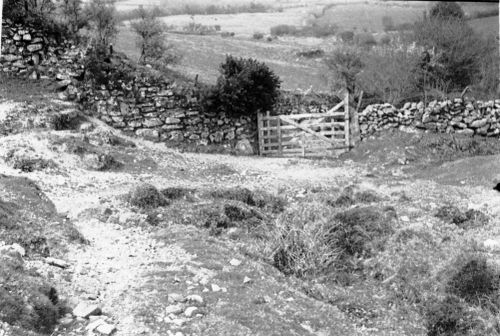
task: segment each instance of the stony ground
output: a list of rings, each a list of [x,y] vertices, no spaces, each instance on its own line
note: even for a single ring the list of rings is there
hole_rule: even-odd
[[[381,319],[377,325],[369,327],[336,306],[313,298],[305,294],[297,280],[283,275],[265,260],[253,257],[238,241],[229,237],[215,237],[194,225],[186,225],[183,219],[183,202],[174,202],[155,218],[156,225],[148,225],[148,218],[128,205],[123,196],[139,183],[150,183],[158,188],[173,187],[193,188],[199,191],[209,190],[223,186],[241,186],[254,190],[261,189],[286,198],[291,202],[299,202],[318,189],[336,191],[350,185],[375,190],[388,199],[394,199],[403,193],[413,202],[397,206],[399,225],[424,226],[432,222],[430,214],[440,205],[448,203],[484,210],[497,221],[500,214],[500,194],[492,189],[500,163],[500,156],[468,158],[415,171],[396,161],[389,166],[368,158],[372,154],[357,152],[338,160],[324,159],[313,160],[249,157],[180,153],[163,145],[119,136],[135,143],[137,147],[100,145],[113,152],[123,165],[120,169],[97,171],[87,169],[79,157],[64,150],[65,143],[86,133],[89,138],[116,133],[96,120],[91,120],[94,131],[58,131],[43,129],[33,129],[0,138],[0,157],[5,158],[10,150],[22,149],[55,163],[42,170],[24,171],[14,168],[4,160],[0,160],[0,173],[11,176],[24,176],[34,180],[56,206],[82,233],[89,244],[70,244],[67,252],[56,261],[40,258],[26,262],[52,281],[74,310],[65,317],[52,335],[114,334],[118,336],[139,335],[363,335],[425,335],[423,327],[403,331],[396,325]],[[474,234],[478,240],[500,239],[500,230],[493,225]],[[11,114],[17,105],[12,102],[0,103],[0,117]],[[204,200],[196,194],[191,206],[203,205]],[[492,257],[500,260],[499,250],[489,250]],[[7,327],[2,335],[13,332]]]

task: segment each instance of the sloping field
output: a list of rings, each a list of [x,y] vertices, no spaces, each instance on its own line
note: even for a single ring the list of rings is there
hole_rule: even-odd
[[[297,51],[309,48],[328,48],[327,43],[317,39],[310,39],[312,46],[294,44],[295,39],[269,42],[235,38],[226,38],[216,35],[201,36],[197,35],[167,34],[167,40],[174,45],[176,49],[182,56],[180,63],[173,67],[191,78],[199,74],[199,80],[204,82],[213,83],[217,78],[219,65],[224,61],[225,55],[230,54],[234,56],[255,58],[264,62],[279,75],[283,82],[282,87],[288,90],[294,90],[298,88],[305,90],[312,86],[315,91],[323,91],[327,89],[326,81],[324,77],[325,71],[323,63],[312,60],[302,59],[296,56]],[[130,56],[137,60],[138,54],[132,33],[127,28],[123,28],[118,38],[117,48],[124,51]]]

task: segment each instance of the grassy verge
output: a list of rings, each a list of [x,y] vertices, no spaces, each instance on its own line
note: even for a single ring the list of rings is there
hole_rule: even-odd
[[[74,226],[64,218],[57,214],[55,207],[46,197],[36,184],[26,178],[11,177],[0,175],[0,241],[5,245],[0,251],[0,281],[2,285],[0,289],[0,320],[20,329],[20,334],[28,334],[24,330],[46,333],[52,332],[60,316],[67,312],[64,303],[59,301],[56,289],[45,279],[40,276],[36,271],[25,266],[24,260],[49,256],[62,256],[69,241],[84,243],[85,240]]]

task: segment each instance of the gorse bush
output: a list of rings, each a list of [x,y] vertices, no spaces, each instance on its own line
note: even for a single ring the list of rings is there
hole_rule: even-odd
[[[152,185],[148,184],[143,184],[138,186],[131,190],[128,196],[128,201],[131,205],[136,206],[140,208],[156,208],[156,207],[168,205],[168,201],[164,196],[157,188]]]
[[[280,80],[268,66],[253,59],[236,58],[228,55],[225,62],[220,67],[220,75],[215,86],[209,89],[203,96],[201,102],[204,109],[210,111],[223,112],[230,116],[254,116],[259,111],[266,111],[271,110],[279,95]]]

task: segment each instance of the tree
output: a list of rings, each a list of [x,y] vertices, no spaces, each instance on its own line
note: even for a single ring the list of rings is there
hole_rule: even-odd
[[[136,10],[136,14],[139,19],[132,22],[131,26],[133,30],[137,35],[137,45],[141,52],[139,62],[143,64],[150,64],[157,68],[161,68],[176,61],[178,57],[170,52],[172,46],[167,44],[165,40],[166,25],[157,18],[156,9],[146,10],[142,5]]]
[[[455,2],[437,2],[430,10],[429,15],[430,19],[434,19],[447,20],[451,19],[456,20],[462,20],[466,17],[461,7]]]
[[[258,111],[270,111],[277,100],[279,95],[280,81],[279,77],[265,64],[253,59],[237,58],[227,55],[225,62],[220,65],[220,75],[215,86],[210,89],[203,97],[202,102],[204,109],[220,112],[224,112],[228,115],[237,117],[243,115],[254,117]]]
[[[83,12],[82,4],[82,0],[60,0],[61,3],[60,6],[64,24],[68,29],[72,37],[76,37],[79,30],[86,26],[88,21]]]
[[[487,52],[487,44],[483,37],[473,31],[473,30],[465,21],[453,19],[432,18],[432,16],[414,24],[413,37],[417,44],[429,51],[432,56],[425,64],[421,64],[419,71],[429,78],[428,83],[432,86],[439,86],[447,91],[460,90],[473,83],[477,78],[481,65],[482,60]]]
[[[116,36],[118,32],[117,27],[116,9],[114,5],[115,0],[90,0],[84,9],[85,16],[88,18],[89,24],[93,32],[93,42],[96,48],[103,49],[107,48],[111,42]]]
[[[333,83],[334,89],[338,89],[339,85],[346,89],[350,94],[354,94],[356,89],[356,80],[358,75],[364,66],[362,61],[360,52],[356,49],[352,47],[343,47],[345,48],[338,49],[333,52],[331,56],[325,59],[325,63],[335,78]]]

